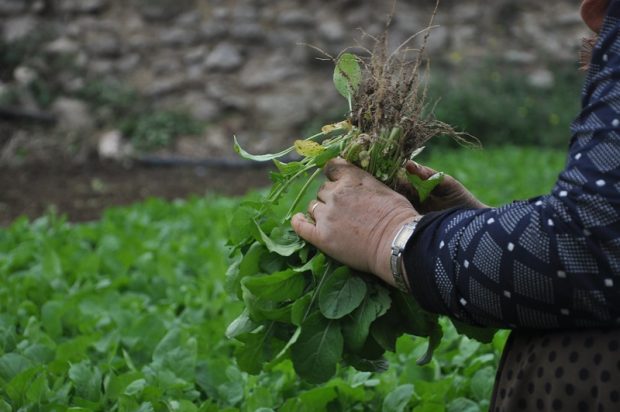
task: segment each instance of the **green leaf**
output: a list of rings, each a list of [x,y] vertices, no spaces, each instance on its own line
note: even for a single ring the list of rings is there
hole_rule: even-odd
[[[5,381],[9,381],[23,371],[31,367],[32,363],[29,359],[23,356],[16,353],[9,353],[0,357],[0,378]]]
[[[252,238],[257,235],[254,221],[257,217],[259,205],[254,202],[243,202],[232,212],[232,216],[229,223],[229,241],[236,246],[247,240]]]
[[[343,350],[343,338],[339,323],[333,320],[328,320],[324,318],[318,313],[314,313],[303,322],[301,335],[297,341],[292,347],[291,353],[295,371],[305,380],[311,383],[322,383],[327,381],[335,374],[338,363],[342,356]]]
[[[62,334],[62,319],[67,307],[66,303],[58,301],[48,301],[41,307],[41,317],[42,325],[50,336],[54,338],[60,337]]]
[[[362,78],[362,72],[356,56],[350,53],[344,53],[339,58],[334,71],[333,77],[333,81],[336,88],[341,95],[348,100],[351,100],[354,95],[357,91],[360,85]]]
[[[177,328],[172,328],[156,347],[153,353],[153,362],[171,371],[178,377],[188,382],[194,381],[195,376],[195,371],[197,359],[197,342],[196,337],[184,330]]]
[[[275,159],[273,161],[275,165],[280,172],[281,173],[286,176],[292,176],[302,170],[306,166],[302,162],[296,161],[285,163]]]
[[[239,275],[242,277],[254,275],[260,272],[260,264],[264,256],[268,254],[266,247],[258,242],[254,242],[242,258],[239,264]]]
[[[328,161],[337,157],[341,153],[342,149],[340,144],[332,144],[314,158],[314,161],[317,167],[323,167]]]
[[[404,384],[396,388],[386,396],[383,403],[382,412],[404,412],[406,409],[414,393],[414,388],[412,384]]]
[[[128,372],[120,375],[116,375],[112,374],[109,379],[109,383],[107,387],[106,394],[110,399],[114,399],[118,398],[121,394],[125,393],[126,389],[134,382],[138,381],[143,380],[143,374],[140,372]]]
[[[488,366],[479,370],[475,373],[471,379],[470,385],[472,393],[477,400],[481,401],[486,399],[490,399],[493,389],[496,374],[496,370],[492,366]]]
[[[276,302],[280,302],[294,300],[302,295],[305,285],[305,281],[303,275],[291,269],[269,275],[255,276],[248,276],[242,280],[242,284],[246,288],[256,297],[263,300],[267,300]]]
[[[255,322],[259,322],[267,320],[274,321],[284,322],[286,323],[290,321],[292,308],[292,304],[284,304],[270,300],[262,299],[254,295],[250,290],[243,286],[243,301],[249,313],[249,317]]]
[[[338,397],[338,393],[335,387],[319,387],[301,393],[294,398],[287,400],[279,410],[281,412],[309,412],[326,411],[327,405]]]
[[[312,293],[309,293],[304,296],[296,300],[293,304],[291,310],[291,323],[297,326],[301,326],[307,313],[309,308],[312,301]]]
[[[361,304],[343,323],[343,333],[347,347],[354,352],[358,352],[362,349],[370,331],[371,324],[379,317],[385,314],[391,305],[391,300],[389,296],[389,292],[384,287],[378,286],[374,286],[366,296]]]
[[[440,172],[433,175],[426,180],[422,180],[418,175],[412,174],[407,173],[406,175],[409,182],[413,187],[417,191],[420,202],[424,202],[428,197],[433,190],[442,182],[445,176],[444,172]]]
[[[257,222],[254,222],[259,232],[262,241],[269,251],[285,257],[291,256],[305,246],[305,242],[297,236],[295,232],[289,228],[275,227],[269,236],[266,235]]]
[[[128,384],[123,393],[128,396],[140,396],[148,385],[146,380],[141,378],[133,381],[129,384]]]
[[[286,344],[278,339],[274,338],[273,333],[275,326],[273,322],[268,325],[262,331],[238,336],[237,339],[244,344],[235,351],[235,356],[240,369],[251,374],[258,374],[262,369],[264,364],[275,358],[278,353],[283,349]]]
[[[323,315],[329,319],[339,319],[350,313],[360,305],[366,294],[367,288],[365,282],[356,276],[352,276],[348,267],[342,266],[333,272],[328,274],[323,286],[319,292],[319,307]]]
[[[395,290],[392,293],[392,298],[395,306],[404,318],[404,329],[409,333],[414,335],[423,337],[430,336],[437,326],[437,322],[438,316],[425,311],[411,295]]]
[[[236,136],[234,136],[234,148],[235,152],[239,154],[244,159],[256,161],[261,162],[270,161],[284,156],[290,153],[296,148],[290,147],[280,152],[273,154],[253,155],[242,149],[237,140]]]
[[[85,360],[76,364],[72,364],[68,373],[69,377],[75,388],[76,395],[86,400],[96,402],[100,399],[101,393],[101,387],[102,377],[101,373],[97,367],[92,367],[89,360]]]
[[[47,378],[45,373],[40,373],[30,384],[27,390],[26,395],[27,400],[32,403],[40,403],[42,400],[47,398],[49,392],[49,388]]]
[[[244,310],[238,317],[229,324],[225,333],[228,338],[231,339],[243,334],[251,332],[256,329],[259,325],[250,319],[248,310]]]
[[[40,366],[36,366],[31,368],[24,370],[15,376],[4,389],[10,398],[16,403],[24,403],[27,399],[27,395],[35,376],[44,369]]]
[[[445,405],[444,403],[436,402],[425,402],[421,404],[416,406],[412,411],[413,412],[444,412],[445,410]]]
[[[447,406],[447,412],[482,412],[478,404],[471,400],[466,398],[456,398],[450,402]]]
[[[274,358],[266,367],[272,367],[277,364],[283,361],[288,353],[291,347],[296,343],[299,338],[301,334],[301,327],[298,327],[288,341],[280,351]]]
[[[300,267],[293,269],[299,272],[304,272],[311,271],[313,275],[317,278],[324,275],[326,264],[326,256],[322,253],[319,252],[314,255],[307,263]]]

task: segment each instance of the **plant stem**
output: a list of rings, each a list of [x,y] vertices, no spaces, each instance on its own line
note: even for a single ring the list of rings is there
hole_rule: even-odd
[[[322,169],[318,169],[314,171],[314,172],[307,181],[301,189],[297,195],[290,208],[286,215],[285,220],[289,220],[291,217],[293,211],[297,206],[303,196],[307,190],[314,179],[318,176]]]
[[[302,322],[303,323],[309,314],[315,301],[318,294],[328,274],[331,267],[331,260],[328,256],[326,260],[325,270],[312,296],[311,301],[307,309],[303,319]]]
[[[284,183],[274,193],[269,196],[268,201],[275,202],[290,185],[294,180],[314,167],[314,165],[308,165],[294,175]]]

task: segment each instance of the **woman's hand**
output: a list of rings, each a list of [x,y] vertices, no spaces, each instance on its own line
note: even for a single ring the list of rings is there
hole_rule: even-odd
[[[479,201],[458,181],[449,175],[445,175],[443,181],[435,188],[424,202],[420,203],[417,193],[408,181],[404,179],[398,185],[396,190],[404,195],[414,206],[416,210],[423,214],[430,212],[443,210],[455,207],[468,208],[486,208],[487,206]],[[410,174],[415,174],[423,180],[426,180],[438,172],[430,168],[411,161],[406,163],[406,171]]]
[[[314,221],[309,220],[303,213],[296,214],[292,219],[293,229],[303,238],[334,259],[357,270],[375,274],[389,284],[394,285],[390,267],[391,244],[396,234],[404,224],[419,216],[407,198],[392,190],[369,174],[341,159],[334,159],[325,166],[324,172],[328,180],[318,192],[318,199],[311,202],[308,207],[308,212]]]

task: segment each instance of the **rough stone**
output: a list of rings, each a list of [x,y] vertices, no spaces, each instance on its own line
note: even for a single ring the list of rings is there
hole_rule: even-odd
[[[200,29],[200,33],[202,38],[207,41],[212,41],[217,40],[223,38],[227,34],[229,30],[229,26],[223,22],[215,19],[209,21],[202,24]]]
[[[235,40],[246,42],[254,43],[259,42],[265,37],[265,33],[263,29],[260,24],[254,23],[250,23],[246,24],[233,25],[229,30],[231,38]]]
[[[215,102],[207,97],[205,93],[194,92],[185,96],[183,101],[183,105],[188,108],[193,117],[199,120],[206,121],[212,121],[218,118],[221,114],[220,106]]]
[[[292,89],[288,90],[284,88],[257,96],[255,102],[255,109],[258,116],[264,123],[264,126],[269,129],[274,129],[287,130],[298,126],[309,119],[310,115],[309,105],[307,101],[298,97],[302,94],[297,90]]]
[[[90,53],[96,56],[117,57],[121,52],[121,43],[119,37],[116,33],[109,31],[88,31],[85,37],[85,46]]]
[[[193,0],[159,0],[155,1],[151,0],[133,0],[134,3],[144,18],[148,20],[163,21],[169,21],[190,9],[194,6]]]
[[[25,11],[27,7],[27,3],[23,0],[0,0],[0,15],[13,15],[21,13]]]
[[[116,67],[119,72],[130,72],[137,68],[140,63],[141,59],[140,54],[129,54],[124,56],[116,62]]]
[[[342,24],[339,20],[335,19],[330,19],[328,20],[324,20],[319,24],[318,31],[323,39],[330,42],[339,42],[343,40],[345,35],[345,30]]]
[[[202,21],[202,16],[200,12],[196,11],[189,11],[177,17],[175,24],[182,27],[197,26]]]
[[[280,53],[264,56],[260,55],[249,61],[245,66],[241,72],[239,78],[242,85],[248,88],[256,88],[268,86],[296,75],[301,75],[301,70],[297,67],[291,65],[290,59]]]
[[[151,61],[150,70],[156,75],[162,77],[166,75],[173,76],[177,76],[183,69],[182,64],[182,60],[175,55],[174,51],[166,50],[159,54],[153,57]]]
[[[114,63],[112,61],[105,59],[88,59],[87,67],[89,72],[95,75],[108,75],[112,71],[114,67]]]
[[[47,45],[45,48],[45,51],[51,54],[57,55],[61,55],[74,54],[79,52],[80,48],[78,44],[74,41],[66,37],[60,37]]]
[[[204,61],[207,54],[206,47],[202,46],[187,50],[184,55],[183,59],[186,64],[195,64],[200,63]]]
[[[109,160],[120,160],[123,156],[123,137],[121,132],[117,130],[113,130],[101,134],[98,140],[98,148],[97,152],[100,159]]]
[[[177,27],[173,27],[162,32],[159,36],[160,42],[168,46],[188,46],[194,44],[197,38],[197,34],[195,31]]]
[[[58,7],[61,11],[65,12],[80,13],[98,13],[103,11],[109,4],[109,0],[60,0]]]
[[[147,96],[152,97],[159,97],[181,91],[186,87],[186,78],[183,76],[179,76],[175,77],[167,77],[159,79],[151,84],[145,91]]]
[[[306,11],[299,9],[293,9],[291,10],[286,10],[280,13],[277,18],[277,24],[279,25],[293,27],[311,27],[315,24],[315,20],[314,16]]]
[[[37,79],[38,75],[36,71],[32,67],[24,66],[18,66],[14,71],[13,76],[17,83],[22,86],[26,86],[30,85],[33,81]]]
[[[366,46],[373,42],[355,29],[360,28],[373,36],[382,33],[392,3],[345,0],[329,2],[242,0],[0,0],[0,39],[27,39],[34,51],[19,67],[34,69],[18,72],[5,87],[20,91],[18,104],[36,109],[36,100],[24,85],[37,76],[72,94],[92,81],[115,81],[137,91],[159,107],[178,108],[214,125],[214,134],[229,137],[237,131],[253,136],[250,146],[265,151],[277,148],[289,137],[298,133],[300,125],[328,109],[340,107],[342,101],[331,85],[331,63],[318,61],[321,53],[297,43],[313,44],[334,56],[358,39]],[[551,0],[544,2],[509,0],[486,3],[480,0],[443,1],[428,46],[431,60],[454,64],[446,67],[463,68],[493,56],[516,66],[532,86],[550,88],[554,80],[548,68],[558,60],[573,64],[582,36],[587,33],[576,12],[576,7],[563,0]],[[394,47],[427,24],[433,4],[425,2],[399,2],[390,29],[390,44]],[[71,56],[71,70],[51,72],[50,58]],[[99,109],[91,115],[100,124],[107,124],[115,115],[109,110]],[[47,13],[46,4],[53,3],[59,13]],[[496,18],[509,12],[509,24]],[[37,41],[39,33],[46,34],[50,30],[53,34]],[[234,116],[238,119],[233,126],[227,120]],[[37,34],[32,43],[28,34]]]
[[[225,71],[237,69],[242,65],[243,59],[237,47],[236,47],[229,43],[219,43],[216,47],[207,57],[205,61],[205,67],[210,70],[217,71]]]
[[[92,116],[89,111],[86,103],[80,100],[64,97],[59,97],[53,104],[51,110],[57,117],[57,127],[61,130],[70,132],[83,131],[94,130],[94,121]]]
[[[38,28],[38,22],[34,17],[26,15],[26,16],[17,17],[4,22],[3,26],[3,38],[5,42],[10,43],[20,40],[29,36]]]

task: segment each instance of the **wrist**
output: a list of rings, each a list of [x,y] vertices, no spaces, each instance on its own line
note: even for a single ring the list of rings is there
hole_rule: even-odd
[[[387,283],[393,286],[397,286],[393,274],[391,262],[392,256],[392,245],[397,235],[405,225],[415,220],[419,220],[422,216],[412,209],[406,213],[402,213],[392,218],[386,228],[378,246],[376,249],[377,253],[372,271],[375,274]],[[408,279],[404,281],[408,283]]]

